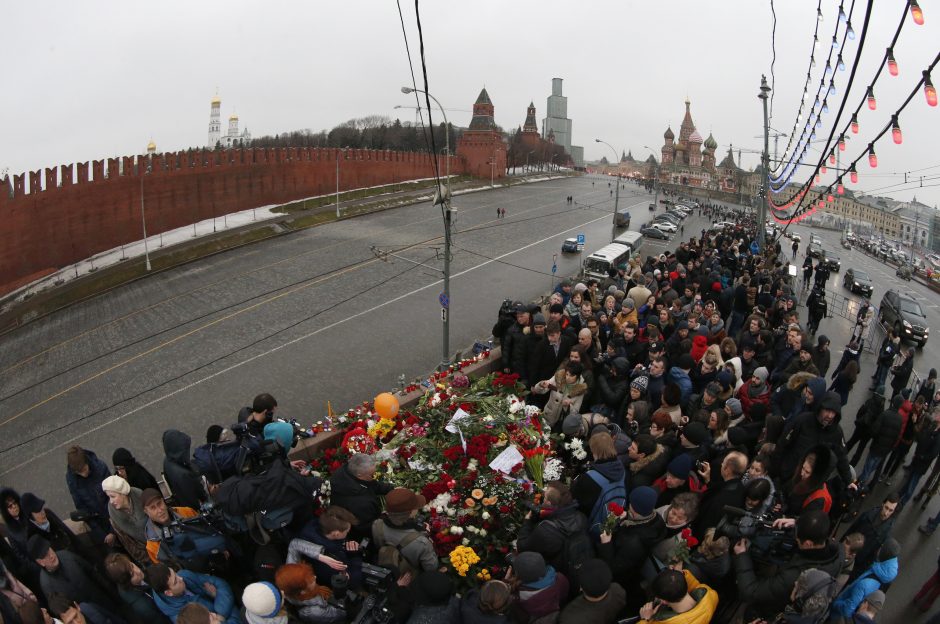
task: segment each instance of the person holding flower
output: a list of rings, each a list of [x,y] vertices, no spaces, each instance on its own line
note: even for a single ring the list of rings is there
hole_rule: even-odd
[[[599,557],[610,566],[615,581],[623,587],[633,587],[639,582],[641,568],[649,555],[653,546],[666,537],[666,528],[662,517],[654,511],[658,492],[649,486],[640,486],[632,490],[629,497],[629,505],[613,532],[604,531],[600,534]]]

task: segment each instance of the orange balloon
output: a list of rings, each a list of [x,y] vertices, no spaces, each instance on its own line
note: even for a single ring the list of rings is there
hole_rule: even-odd
[[[379,417],[385,419],[393,419],[398,414],[400,406],[397,398],[391,393],[385,392],[376,396],[374,400],[374,408]]]

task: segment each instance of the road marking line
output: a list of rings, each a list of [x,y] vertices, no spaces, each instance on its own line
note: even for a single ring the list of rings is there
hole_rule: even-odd
[[[22,411],[0,422],[0,428],[39,407],[97,378],[147,355],[171,345],[181,340],[221,322],[250,311],[270,302],[319,284],[349,272],[368,267],[378,261],[377,257],[328,275],[322,276],[311,281],[272,296],[258,303],[250,305],[213,320],[124,360],[98,372],[69,387],[62,390],[28,407]],[[524,214],[547,207],[556,202],[552,201],[546,204],[541,204],[532,208],[523,210],[518,214]],[[423,245],[444,237],[440,236],[410,246]],[[484,225],[496,222],[495,218],[482,223]],[[161,301],[153,305],[161,305]]]
[[[303,335],[251,357],[159,397],[67,440],[32,456],[29,460],[4,470],[0,475],[4,475],[30,464],[30,463],[105,427],[203,383],[263,357],[352,320],[431,288],[444,281],[440,279],[389,300]],[[611,217],[608,213],[601,217],[585,222],[483,262],[451,276],[451,280],[464,275],[509,256],[562,235]],[[56,395],[28,409],[39,406],[58,395]],[[12,420],[27,412],[23,412],[4,422]],[[108,371],[103,371],[94,377],[97,377]]]

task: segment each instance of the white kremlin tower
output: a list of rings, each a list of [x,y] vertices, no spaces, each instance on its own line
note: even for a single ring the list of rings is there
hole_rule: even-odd
[[[222,148],[230,148],[236,146],[244,146],[250,141],[251,136],[247,129],[239,133],[239,118],[234,112],[229,116],[227,133],[222,136],[221,129],[221,98],[216,94],[211,101],[210,116],[208,138],[208,149],[214,149],[218,146]]]
[[[211,105],[207,148],[214,149],[221,139],[221,131],[220,112],[221,100],[217,94],[211,99]]]

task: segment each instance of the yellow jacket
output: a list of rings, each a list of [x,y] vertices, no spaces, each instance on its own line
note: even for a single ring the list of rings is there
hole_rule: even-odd
[[[654,615],[652,620],[640,620],[638,624],[651,624],[665,622],[672,624],[708,624],[716,611],[719,599],[717,592],[708,586],[700,583],[688,570],[682,570],[688,586],[689,593],[697,602],[696,606],[684,613],[676,614],[670,609],[664,606]]]

